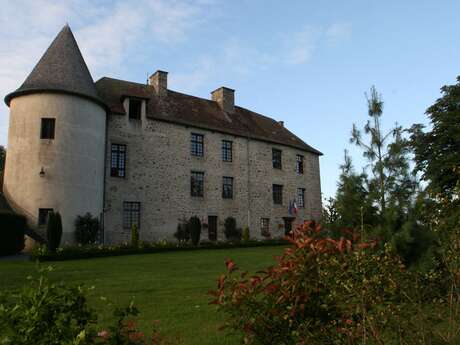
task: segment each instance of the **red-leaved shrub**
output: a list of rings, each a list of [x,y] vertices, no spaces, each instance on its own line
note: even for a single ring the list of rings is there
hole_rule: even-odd
[[[350,230],[343,230],[337,240],[327,236],[321,227],[313,222],[306,222],[301,226],[297,227],[288,239],[292,244],[277,261],[276,265],[251,276],[246,272],[239,273],[235,263],[228,259],[226,263],[228,273],[219,277],[217,290],[209,292],[216,298],[210,303],[217,304],[227,315],[226,327],[241,333],[245,344],[322,344],[361,344],[363,338],[369,339],[369,344],[382,344],[391,338],[395,339],[402,336],[401,326],[407,318],[403,315],[406,311],[402,306],[406,295],[401,288],[408,277],[403,265],[387,246],[384,250],[378,248],[375,241],[361,242],[358,234]]]

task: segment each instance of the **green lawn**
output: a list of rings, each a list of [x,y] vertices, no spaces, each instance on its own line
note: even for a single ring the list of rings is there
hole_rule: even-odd
[[[152,320],[160,320],[160,331],[175,344],[217,345],[222,344],[234,345],[238,340],[218,330],[223,321],[223,315],[217,311],[215,306],[208,305],[211,298],[207,293],[210,289],[215,289],[217,277],[225,271],[224,259],[232,258],[240,268],[250,271],[256,271],[274,263],[274,257],[282,253],[283,246],[246,248],[150,254],[58,262],[50,263],[55,269],[50,276],[53,280],[62,280],[70,284],[83,284],[96,287],[90,299],[96,309],[103,310],[101,321],[106,323],[111,316],[113,306],[109,308],[99,297],[104,296],[115,305],[126,306],[133,298],[140,311],[139,324],[143,331],[149,330]],[[0,290],[13,289],[23,286],[26,276],[35,272],[35,262],[14,262],[0,261]]]

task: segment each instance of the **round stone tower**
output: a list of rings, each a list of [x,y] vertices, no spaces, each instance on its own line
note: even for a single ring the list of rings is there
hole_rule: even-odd
[[[66,25],[60,32],[20,88],[5,97],[5,102],[10,108],[10,114],[7,153],[3,189],[5,196],[15,211],[26,216],[31,227],[43,236],[47,220],[47,213],[52,210],[61,214],[63,225],[63,236],[62,243],[74,243],[74,223],[76,216],[88,212],[98,217],[102,214],[103,208],[106,119],[106,107],[99,97],[95,85],[70,28]]]

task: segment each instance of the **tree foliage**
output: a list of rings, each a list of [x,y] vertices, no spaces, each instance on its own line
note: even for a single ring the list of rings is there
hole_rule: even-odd
[[[431,130],[424,131],[424,126],[421,124],[414,124],[411,129],[411,144],[414,150],[416,166],[417,170],[422,173],[422,177],[428,184],[428,190],[434,196],[440,196],[452,201],[454,196],[454,190],[459,180],[459,176],[455,171],[460,165],[460,75],[455,85],[446,85],[441,88],[442,97],[437,100],[434,105],[428,108],[426,113],[430,120],[431,124]]]
[[[346,227],[357,228],[366,225],[370,225],[375,223],[376,211],[371,199],[367,184],[367,176],[365,173],[357,174],[354,170],[351,158],[345,149],[344,159],[344,163],[340,166],[341,170],[341,174],[339,178],[338,186],[334,202],[336,211],[338,216],[336,222],[336,226],[341,227]]]
[[[370,170],[373,176],[368,180],[369,188],[369,192],[373,194],[376,202],[379,206],[380,214],[384,217],[387,210],[387,203],[390,202],[392,207],[408,208],[412,199],[415,190],[416,182],[410,172],[409,165],[409,143],[403,136],[403,128],[397,125],[385,133],[382,128],[381,119],[383,112],[384,103],[381,96],[373,85],[370,91],[370,95],[366,94],[368,109],[368,115],[371,119],[367,121],[363,131],[367,138],[364,138],[362,132],[353,124],[350,141],[363,150],[363,156],[368,160]]]

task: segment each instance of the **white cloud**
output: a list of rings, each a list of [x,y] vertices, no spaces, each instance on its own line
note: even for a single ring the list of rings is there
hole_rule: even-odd
[[[325,34],[330,43],[335,44],[342,41],[346,40],[350,38],[352,33],[352,27],[351,23],[336,23],[332,25],[326,30]]]
[[[267,69],[279,60],[276,56],[266,53],[246,44],[239,39],[232,37],[224,41],[221,45],[216,47],[216,54],[212,55],[203,55],[190,64],[187,70],[176,73],[170,75],[170,86],[174,89],[193,94],[204,85],[214,83],[211,89],[221,87],[219,86],[235,87],[231,83],[235,80],[248,77],[251,73]]]
[[[201,55],[184,70],[170,75],[170,86],[175,89],[190,93],[195,93],[204,85],[213,83],[216,88],[223,85],[222,83],[231,83],[232,80],[244,78],[258,71],[265,70],[272,67],[276,64],[287,65],[298,65],[308,63],[314,55],[318,49],[323,49],[326,43],[336,43],[349,38],[351,34],[351,24],[335,23],[325,28],[306,26],[296,32],[281,35],[272,42],[272,46],[265,49],[258,49],[256,44],[251,45],[250,43],[234,37],[227,38],[223,43],[215,47],[215,54]],[[231,88],[232,85],[225,84]]]
[[[69,0],[65,1],[45,0],[28,0],[0,1],[2,8],[0,14],[0,95],[3,96],[20,86],[50,43],[52,39],[67,21],[71,26],[93,77],[97,79],[103,75],[119,75],[128,64],[128,60],[132,61],[134,51],[138,60],[142,60],[144,52],[139,46],[170,46],[185,40],[199,27],[219,11],[217,0],[117,0],[110,2],[95,0]],[[326,43],[333,44],[348,39],[351,35],[351,25],[347,23],[336,23],[324,28],[309,26],[304,26],[299,30],[290,34],[284,33],[268,42],[264,41],[263,49],[260,42],[248,42],[245,37],[224,37],[221,44],[213,47],[212,51],[191,58],[189,65],[181,68],[180,73],[170,73],[170,87],[192,93],[207,84],[217,87],[224,85],[231,87],[234,81],[278,65],[297,65],[307,63],[313,58],[318,49],[322,49]],[[1,101],[0,108],[0,144],[6,144],[8,117],[8,108]]]
[[[292,34],[285,39],[285,49],[286,53],[285,60],[288,64],[302,64],[308,62],[311,58],[316,48],[319,37],[319,30],[310,26],[308,26],[297,32]]]
[[[2,1],[0,15],[0,83],[0,95],[5,95],[20,86],[50,43],[53,38],[67,21],[71,26],[90,70],[95,78],[104,74],[112,74],[120,69],[131,52],[129,48],[143,41],[152,44],[173,44],[184,39],[191,30],[206,19],[205,11],[214,4],[212,0],[193,1],[189,0],[119,0],[112,2],[102,2],[95,0],[71,0],[58,2],[54,0],[18,0],[14,1]],[[8,121],[8,108],[2,103],[0,107],[0,144],[6,144],[6,137]]]

